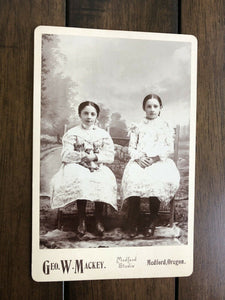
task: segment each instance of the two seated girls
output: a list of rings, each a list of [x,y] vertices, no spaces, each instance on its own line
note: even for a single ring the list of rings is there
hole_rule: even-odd
[[[81,121],[80,125],[70,129],[63,137],[62,164],[61,168],[52,179],[51,184],[51,208],[60,208],[72,203],[77,203],[78,215],[79,222],[77,230],[78,234],[82,236],[86,231],[86,208],[87,200],[91,201],[95,203],[95,208],[96,230],[97,234],[102,235],[104,231],[104,227],[102,222],[102,218],[104,203],[109,204],[117,211],[117,186],[115,177],[111,170],[104,164],[114,162],[114,145],[109,133],[95,125],[100,112],[98,105],[90,101],[80,103],[78,110],[79,116]],[[128,217],[129,233],[132,238],[138,233],[138,221],[140,210],[140,202],[141,198],[149,198],[150,214],[149,223],[145,231],[145,236],[152,236],[154,233],[156,220],[161,202],[169,203],[175,194],[179,186],[180,176],[175,163],[168,156],[173,150],[173,131],[167,123],[160,118],[160,112],[162,108],[162,102],[159,96],[151,94],[145,97],[143,101],[143,109],[145,112],[145,117],[140,123],[131,127],[130,133],[130,139],[128,151],[131,158],[125,168],[122,180],[122,189],[123,201],[128,201]]]

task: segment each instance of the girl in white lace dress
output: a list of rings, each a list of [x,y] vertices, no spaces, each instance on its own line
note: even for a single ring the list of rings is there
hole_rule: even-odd
[[[103,234],[104,230],[102,220],[103,204],[106,203],[117,209],[117,186],[115,177],[112,171],[103,163],[112,163],[114,160],[114,145],[110,136],[106,131],[95,125],[95,123],[100,111],[98,106],[93,102],[87,101],[80,104],[78,110],[81,121],[81,124],[69,130],[63,137],[62,161],[62,165],[59,171],[51,180],[51,208],[60,208],[76,201],[77,205],[79,224],[77,230],[80,235],[84,235],[86,231],[85,213],[87,200],[95,202],[96,229],[98,234]]]
[[[149,198],[150,212],[150,218],[149,223],[145,230],[146,237],[154,234],[155,227],[155,223],[161,202],[169,203],[175,194],[179,186],[180,176],[177,168],[174,162],[169,158],[169,154],[173,153],[174,142],[173,137],[174,133],[172,127],[160,117],[160,113],[162,106],[162,102],[160,97],[154,94],[150,94],[145,97],[143,101],[143,109],[146,115],[144,119],[137,125],[133,124],[130,131],[129,153],[131,158],[124,171],[122,182],[122,188],[123,200],[128,199],[128,222],[130,230],[130,236],[132,237],[136,235],[138,231],[138,222],[140,207],[140,198]]]

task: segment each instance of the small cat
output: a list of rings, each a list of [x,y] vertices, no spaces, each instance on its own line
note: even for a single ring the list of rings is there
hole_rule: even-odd
[[[75,142],[74,147],[74,151],[83,152],[88,153],[86,154],[99,153],[99,149],[94,145],[93,144],[93,148],[85,148],[85,144],[84,143],[80,144],[76,144]],[[79,164],[87,168],[92,172],[100,168],[99,167],[94,161],[90,162],[81,161]]]

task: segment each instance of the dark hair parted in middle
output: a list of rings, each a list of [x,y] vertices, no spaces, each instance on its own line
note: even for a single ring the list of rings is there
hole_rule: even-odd
[[[100,110],[99,106],[95,103],[91,101],[87,101],[80,103],[80,104],[78,108],[78,110],[79,116],[80,116],[83,109],[87,106],[93,106],[95,109],[97,114],[97,118],[99,116]]]
[[[158,95],[154,94],[150,94],[148,95],[144,98],[142,108],[143,106],[143,110],[145,110],[145,107],[146,103],[149,99],[153,99],[153,98],[158,100],[159,104],[160,104],[160,108],[162,108],[163,104],[162,106],[162,101],[160,97]]]

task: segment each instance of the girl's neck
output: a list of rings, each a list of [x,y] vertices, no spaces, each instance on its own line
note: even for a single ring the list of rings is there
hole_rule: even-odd
[[[145,115],[145,119],[149,121],[153,121],[158,119],[160,117],[158,116],[155,118],[150,118],[146,116]]]
[[[93,123],[92,125],[87,125],[82,122],[81,123],[81,127],[84,129],[89,130],[93,128],[94,127]]]

